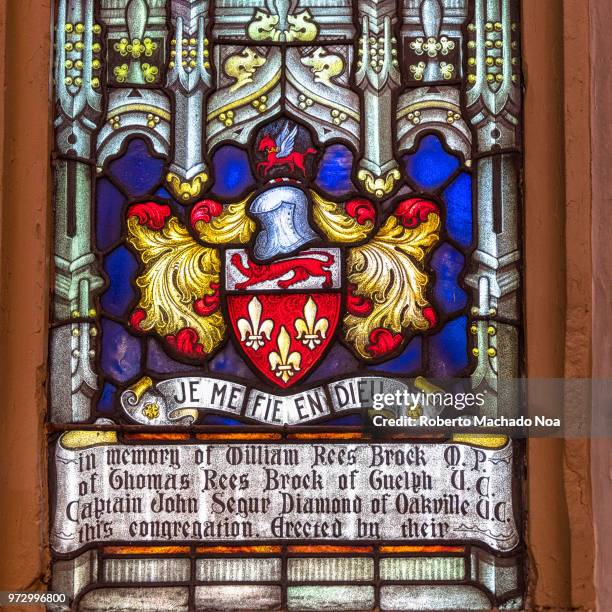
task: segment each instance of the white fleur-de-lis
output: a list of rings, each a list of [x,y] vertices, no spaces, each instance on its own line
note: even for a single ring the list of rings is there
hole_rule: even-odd
[[[301,360],[301,355],[296,351],[290,352],[291,339],[285,327],[282,326],[277,339],[277,343],[278,351],[274,351],[270,353],[269,358],[270,367],[277,377],[281,378],[285,383],[300,370]]]
[[[247,308],[249,319],[242,318],[237,321],[237,326],[241,334],[240,339],[246,346],[251,348],[255,351],[264,346],[265,342],[271,340],[271,333],[274,327],[273,321],[269,319],[261,321],[261,317],[263,308],[261,303],[257,297],[253,297],[249,303]]]
[[[318,310],[315,302],[310,296],[303,309],[304,319],[296,319],[295,326],[297,333],[296,339],[300,341],[311,350],[312,350],[324,340],[329,326],[329,321],[325,318],[317,318]]]

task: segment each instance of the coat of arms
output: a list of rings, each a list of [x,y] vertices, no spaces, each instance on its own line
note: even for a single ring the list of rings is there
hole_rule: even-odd
[[[428,278],[424,265],[427,254],[439,239],[440,213],[436,202],[418,197],[398,197],[383,209],[363,197],[339,201],[314,188],[311,179],[317,150],[308,129],[283,119],[261,129],[251,152],[251,162],[260,180],[260,187],[239,201],[200,200],[188,210],[183,223],[167,204],[151,201],[132,204],[126,213],[129,242],[139,254],[143,270],[136,282],[141,296],[130,320],[135,331],[159,335],[169,350],[187,361],[205,362],[230,338],[253,369],[273,386],[285,389],[307,378],[334,342],[342,342],[364,362],[379,362],[398,354],[412,334],[424,332],[436,325],[436,315],[427,298]]]

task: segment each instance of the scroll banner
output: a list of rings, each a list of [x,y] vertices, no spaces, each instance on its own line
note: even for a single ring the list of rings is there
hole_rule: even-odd
[[[512,501],[513,447],[511,442],[499,450],[483,449],[457,443],[388,444],[289,444],[203,443],[142,445],[118,443],[116,432],[76,432],[65,433],[57,443],[54,457],[56,485],[51,545],[57,553],[72,553],[88,545],[113,543],[206,542],[322,541],[381,542],[476,541],[502,553],[513,550],[519,542]]]
[[[275,395],[234,382],[212,377],[184,377],[165,380],[154,384],[151,378],[146,377],[121,394],[121,406],[131,420],[148,425],[190,425],[197,420],[199,411],[208,410],[224,412],[234,417],[239,416],[271,425],[295,425],[308,422],[337,413],[372,407],[372,397],[379,393],[392,393],[409,389],[408,384],[391,378],[368,376],[349,378],[320,386],[292,395]],[[426,416],[435,416],[436,412],[429,414],[426,410]]]

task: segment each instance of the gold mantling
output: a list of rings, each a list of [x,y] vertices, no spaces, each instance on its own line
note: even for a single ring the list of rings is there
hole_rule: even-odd
[[[373,227],[373,223],[369,221],[362,225],[357,222],[354,218],[347,214],[343,207],[331,201],[326,200],[311,190],[311,194],[313,205],[313,217],[315,222],[326,238],[332,242],[341,243],[357,242],[363,240],[368,237]]]
[[[136,281],[141,296],[137,307],[143,309],[147,315],[140,327],[145,331],[153,330],[161,336],[172,335],[187,327],[195,330],[205,353],[210,353],[222,341],[225,331],[225,325],[221,313],[217,311],[208,316],[200,316],[194,310],[193,305],[196,300],[214,293],[210,283],[219,283],[220,259],[216,249],[202,246],[196,242],[186,229],[175,217],[171,217],[161,231],[152,230],[139,224],[135,216],[128,219],[128,240],[138,252],[146,270]]]
[[[215,244],[240,243],[243,244],[248,243],[256,227],[255,222],[246,215],[246,207],[252,196],[250,195],[239,202],[227,205],[219,216],[213,218],[208,223],[201,220],[196,222],[194,226],[201,240],[208,243]]]
[[[349,250],[348,267],[348,281],[356,286],[355,294],[368,298],[373,304],[372,312],[366,317],[360,317],[349,314],[345,315],[344,326],[346,340],[352,344],[360,356],[367,359],[373,358],[367,349],[370,333],[375,329],[381,327],[396,333],[402,333],[411,328],[420,332],[429,328],[429,323],[421,311],[429,305],[424,293],[429,281],[427,274],[418,267],[415,262],[421,262],[439,238],[437,231],[441,221],[437,214],[430,213],[427,220],[413,229],[405,228],[394,215],[390,216],[370,243]]]

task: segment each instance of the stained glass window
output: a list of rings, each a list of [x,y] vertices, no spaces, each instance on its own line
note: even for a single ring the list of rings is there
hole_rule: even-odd
[[[51,532],[53,590],[68,593],[77,610],[427,610],[522,609],[524,597],[520,443],[498,436],[395,435],[379,441],[366,426],[377,398],[407,390],[462,389],[483,394],[482,414],[497,415],[510,404],[497,382],[521,376],[520,234],[521,98],[519,2],[511,0],[58,0],[55,30],[55,274],[50,338]],[[420,405],[391,405],[391,416],[434,416]]]

